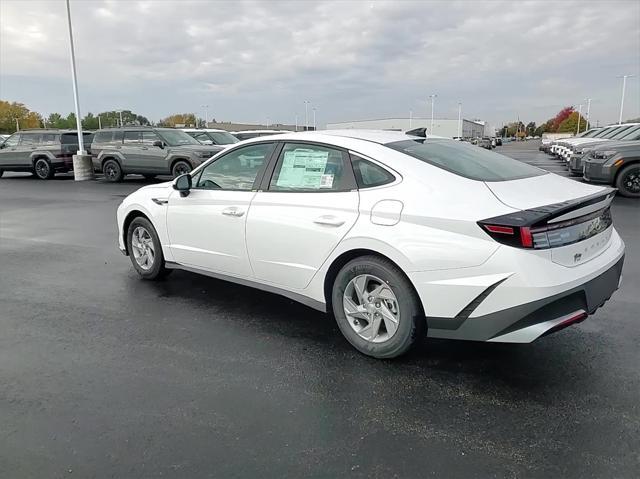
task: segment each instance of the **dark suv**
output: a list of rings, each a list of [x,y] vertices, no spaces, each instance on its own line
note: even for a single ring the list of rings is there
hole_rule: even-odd
[[[31,172],[40,179],[51,179],[56,172],[67,172],[73,169],[73,163],[72,156],[78,151],[78,136],[76,130],[62,130],[40,129],[38,130],[24,130],[15,133],[0,144],[0,176],[6,171]],[[92,132],[83,132],[85,150],[90,151],[90,147],[93,136]]]
[[[94,169],[99,172],[103,172],[106,180],[113,182],[121,181],[126,174],[139,174],[151,179],[157,175],[171,175],[176,177],[189,172],[194,168],[223,149],[223,147],[212,145],[203,145],[184,131],[168,128],[140,127],[126,127],[122,128],[103,129],[96,132],[91,149]]]

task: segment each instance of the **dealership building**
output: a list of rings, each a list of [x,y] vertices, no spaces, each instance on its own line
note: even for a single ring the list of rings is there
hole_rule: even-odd
[[[434,118],[433,125],[433,132],[430,132],[431,118],[384,118],[380,119],[361,120],[333,123],[327,123],[327,129],[376,129],[406,131],[417,128],[426,128],[429,133],[439,136],[448,137],[455,137],[459,136],[471,138],[487,136],[495,136],[495,132],[491,126],[486,122],[478,120],[473,120],[461,119],[461,135],[459,134],[460,122],[456,119]]]

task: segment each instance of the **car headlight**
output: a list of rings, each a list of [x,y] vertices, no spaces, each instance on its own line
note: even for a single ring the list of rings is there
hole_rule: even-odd
[[[583,148],[581,149],[579,148],[574,152],[578,155],[584,155],[589,153],[592,149],[590,148]]]
[[[596,152],[591,156],[596,159],[608,159],[616,155],[618,151],[612,150],[607,150],[603,151]]]

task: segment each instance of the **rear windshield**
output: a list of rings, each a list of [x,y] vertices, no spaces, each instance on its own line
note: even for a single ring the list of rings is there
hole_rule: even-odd
[[[547,173],[546,171],[496,153],[462,142],[452,140],[428,139],[415,139],[386,144],[386,146],[425,162],[470,179],[481,181],[504,181],[539,176]]]
[[[240,140],[234,136],[229,133],[225,132],[208,132],[208,136],[217,144],[221,145],[232,144],[239,142]]]

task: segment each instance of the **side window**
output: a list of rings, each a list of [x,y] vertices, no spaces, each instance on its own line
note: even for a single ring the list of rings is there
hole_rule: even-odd
[[[154,132],[152,131],[143,131],[142,134],[142,143],[146,146],[153,146],[154,141],[161,141],[160,137]]]
[[[20,143],[20,146],[35,146],[40,144],[41,136],[43,135],[39,134],[23,133],[22,136]]]
[[[57,139],[57,135],[54,133],[46,133],[42,135],[42,139],[41,144],[44,145],[54,145],[58,143]]]
[[[124,134],[124,139],[123,143],[126,145],[132,145],[130,146],[138,145],[140,142],[140,133],[142,132],[136,131],[125,131]]]
[[[124,132],[121,130],[117,130],[113,132],[113,137],[111,141],[115,142],[116,143],[122,143],[123,141]]]
[[[329,147],[308,144],[286,143],[281,152],[269,185],[269,191],[305,191],[309,192],[330,191],[346,191],[354,188],[350,167],[346,160],[346,154],[339,150]]]
[[[351,159],[356,179],[357,184],[360,189],[380,186],[391,183],[395,180],[395,176],[382,167],[360,157],[352,154]]]
[[[109,142],[112,140],[113,132],[111,131],[98,131],[95,136],[93,143],[104,143]]]
[[[196,182],[196,188],[247,191],[252,190],[258,174],[265,166],[274,148],[275,143],[260,143],[239,148],[221,157],[203,169]]]
[[[20,134],[13,134],[15,135],[11,135],[4,143],[4,147],[14,147],[18,145],[20,138]]]

